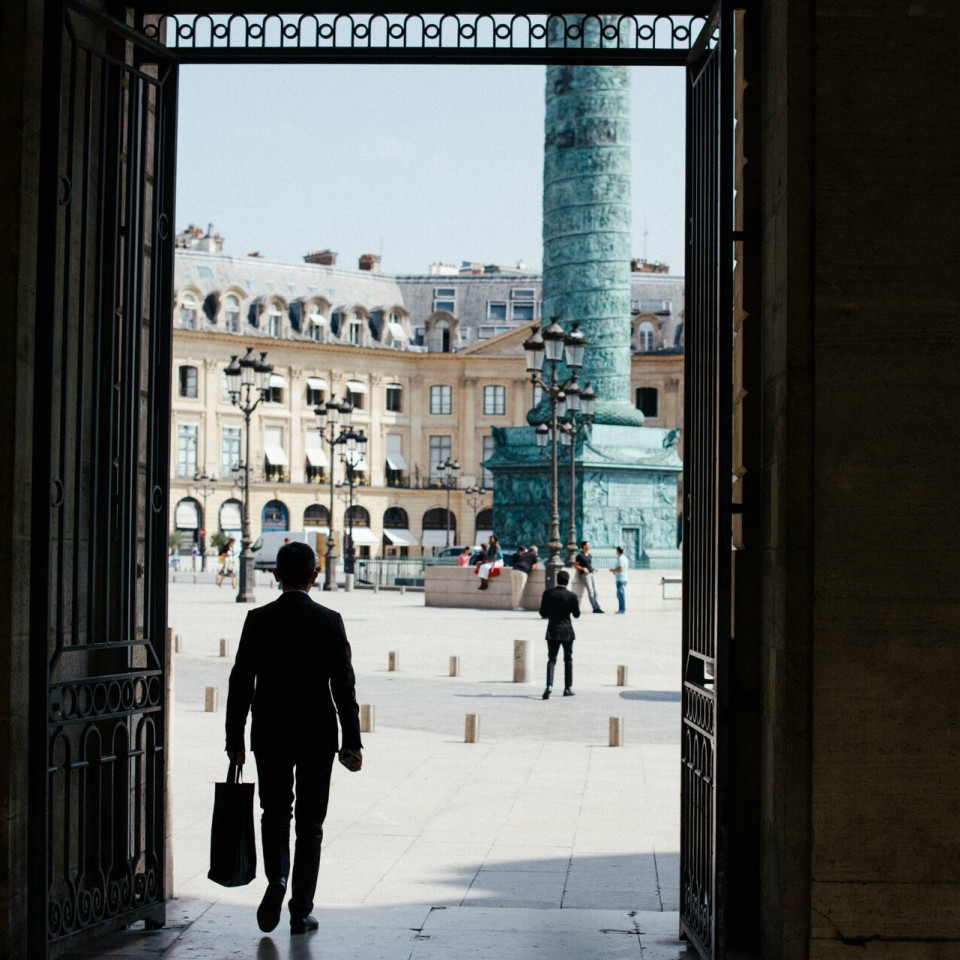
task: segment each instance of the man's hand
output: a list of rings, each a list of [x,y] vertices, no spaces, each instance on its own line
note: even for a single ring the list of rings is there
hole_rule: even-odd
[[[233,751],[227,751],[230,762],[238,765],[239,766],[243,766],[245,762],[245,748],[241,747],[239,750]]]
[[[352,772],[358,772],[362,766],[362,750],[354,751],[348,748],[342,748],[339,752],[338,756],[340,761],[346,768]]]

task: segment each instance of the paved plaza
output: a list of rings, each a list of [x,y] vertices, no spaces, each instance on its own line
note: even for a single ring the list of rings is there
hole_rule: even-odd
[[[318,933],[291,939],[283,924],[269,937],[259,933],[254,912],[264,889],[262,878],[236,890],[219,887],[206,879],[213,783],[227,772],[222,734],[228,677],[246,609],[227,585],[171,583],[169,623],[182,640],[175,662],[173,764],[174,894],[164,931],[134,929],[104,936],[75,956],[192,958],[336,958],[340,960],[482,960],[499,957],[598,960],[687,957],[678,936],[680,602],[660,598],[660,572],[634,572],[628,588],[628,614],[616,616],[612,574],[600,580],[608,613],[580,617],[575,648],[575,697],[542,699],[545,665],[544,623],[533,613],[425,608],[420,592],[356,591],[314,596],[342,612],[353,649],[359,702],[375,707],[376,730],[364,736],[364,769],[354,776],[336,765],[317,896]],[[514,644],[517,639],[531,640],[531,683],[512,683]],[[625,744],[608,747],[609,717],[623,717]],[[480,742],[464,743],[465,714],[480,715]],[[204,712],[204,689],[219,690],[219,711]],[[264,578],[256,594],[260,604],[278,596]],[[460,677],[449,677],[449,656],[460,656]],[[617,666],[627,666],[627,687],[617,687]],[[399,671],[387,671],[390,652],[398,653]],[[219,657],[221,637],[229,642],[229,658]]]

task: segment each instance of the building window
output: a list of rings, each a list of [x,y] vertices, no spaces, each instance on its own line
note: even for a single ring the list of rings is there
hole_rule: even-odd
[[[536,300],[536,288],[513,288],[510,293],[511,299],[514,300]]]
[[[272,303],[269,308],[267,322],[267,335],[276,338],[280,338],[282,313],[278,304]]]
[[[289,531],[289,512],[286,506],[283,502],[276,500],[271,500],[263,508],[261,516],[261,531]]]
[[[271,374],[264,401],[268,403],[284,404],[284,391],[286,386],[286,382],[283,376],[276,374]]]
[[[308,483],[322,483],[327,480],[326,469],[328,465],[327,453],[324,447],[322,431],[307,429],[305,436],[305,445],[306,461],[305,476]]]
[[[641,387],[636,389],[636,407],[643,413],[644,417],[651,418],[656,418],[659,416],[658,407],[658,389],[650,387]]]
[[[539,406],[543,399],[543,389],[538,383],[533,386],[532,398],[533,400],[533,407]]]
[[[238,297],[231,295],[226,295],[224,302],[224,329],[229,332],[239,332],[240,318],[240,305]]]
[[[439,466],[450,457],[452,449],[452,438],[448,436],[429,436],[429,482],[432,484],[440,482]]]
[[[402,413],[402,385],[393,383],[386,386],[386,411],[397,413]]]
[[[513,302],[511,305],[511,319],[515,322],[529,322],[534,320],[536,314],[534,302]]]
[[[493,320],[507,320],[507,303],[504,301],[487,301],[487,318]]]
[[[422,345],[425,337],[425,326],[415,326],[413,333],[413,341],[414,345]]]
[[[450,313],[452,316],[456,311],[456,287],[435,287],[433,293],[432,312],[443,311]]]
[[[185,398],[198,398],[198,381],[197,368],[194,366],[184,365],[179,367],[179,396]]]
[[[638,346],[639,352],[653,352],[655,348],[655,329],[652,323],[645,321],[639,324],[637,336]]]
[[[198,435],[198,425],[179,424],[178,432],[177,476],[181,478],[191,478],[197,473]]]
[[[325,403],[325,390],[321,387],[310,382],[316,378],[308,378],[306,389],[306,405],[309,407],[315,407]]]
[[[407,477],[407,466],[402,453],[402,436],[398,434],[386,434],[386,478],[387,486],[396,487],[405,487],[409,485],[409,481]]]
[[[640,299],[631,299],[630,304],[630,310],[631,314],[635,314],[640,312]]]
[[[196,298],[190,293],[184,293],[181,297],[181,306],[180,310],[182,326],[188,329],[195,329],[197,324],[197,315],[198,311]]]
[[[445,385],[435,385],[430,387],[430,405],[429,409],[431,415],[450,415],[452,408],[452,387]]]
[[[672,300],[641,300],[639,304],[639,312],[648,313],[652,313],[661,316],[669,316],[672,312]]]
[[[487,435],[482,438],[482,456],[481,463],[493,455],[494,449],[494,439],[492,435]],[[492,488],[494,482],[494,478],[492,472],[486,468],[482,468],[482,485],[488,488]]]
[[[283,442],[283,427],[277,426],[265,426],[264,431],[264,468],[266,480],[283,482],[288,479],[287,470],[288,463]]]
[[[346,386],[346,396],[351,406],[356,410],[364,410],[364,399],[367,389],[365,384],[359,381],[352,380],[348,380]]]
[[[363,319],[361,315],[355,312],[352,316],[349,325],[349,343],[356,345],[360,345],[362,340],[362,333]]]
[[[310,504],[305,510],[303,521],[304,527],[329,527],[329,512],[327,507],[321,504]]]
[[[229,381],[224,369],[221,373],[221,401],[228,403],[232,403],[232,399],[230,391]]]
[[[485,386],[483,392],[483,414],[489,416],[499,416],[505,414],[505,387],[500,385]]]
[[[233,472],[238,469],[241,462],[241,427],[223,427],[221,439],[221,478],[226,479],[232,476]]]

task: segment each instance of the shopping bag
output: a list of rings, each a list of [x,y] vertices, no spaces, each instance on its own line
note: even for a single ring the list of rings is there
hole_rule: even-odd
[[[230,762],[226,782],[215,783],[215,799],[211,831],[209,879],[221,885],[229,887],[246,885],[255,878],[257,863],[253,815],[254,783],[242,783],[242,767]]]

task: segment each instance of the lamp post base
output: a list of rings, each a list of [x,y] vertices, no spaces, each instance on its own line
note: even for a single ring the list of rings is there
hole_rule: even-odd
[[[557,573],[563,569],[563,563],[559,555],[559,550],[551,550],[550,554],[545,564],[545,576],[547,588],[554,588],[557,584]]]
[[[248,545],[240,557],[239,574],[239,588],[235,602],[242,603],[255,603],[254,584],[254,557]]]
[[[325,557],[325,569],[323,587],[323,591],[336,592],[338,588],[336,577],[336,554],[328,553]]]

